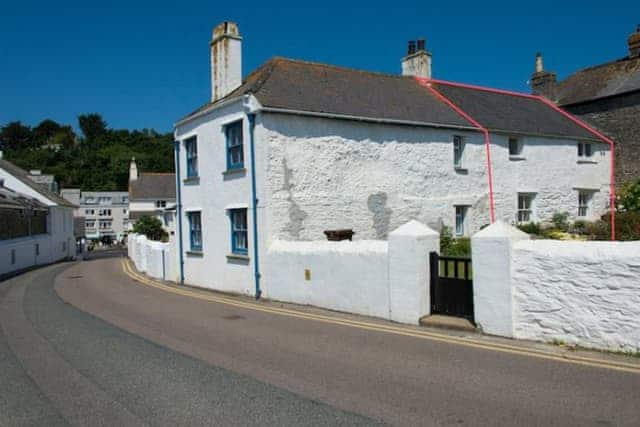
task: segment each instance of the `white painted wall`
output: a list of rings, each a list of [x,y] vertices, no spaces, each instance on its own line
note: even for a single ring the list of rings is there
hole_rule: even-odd
[[[594,242],[531,240],[523,237],[519,231],[508,225],[496,223],[472,237],[472,251],[474,274],[474,304],[477,323],[488,333],[510,337],[546,341],[560,340],[567,343],[608,350],[640,351],[640,242]]]
[[[128,252],[128,256],[133,262],[137,270],[146,274],[151,277],[166,280],[172,280],[175,275],[174,265],[175,261],[172,256],[170,243],[166,243],[148,240],[145,236],[132,233],[127,236]]]
[[[514,323],[514,337],[547,341],[559,340],[572,344],[622,351],[640,351],[640,242],[571,242],[538,240],[517,242],[514,246],[513,263]]]

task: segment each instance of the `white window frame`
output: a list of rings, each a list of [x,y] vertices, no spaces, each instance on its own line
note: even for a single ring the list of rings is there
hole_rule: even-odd
[[[593,144],[588,142],[578,142],[577,147],[577,151],[579,159],[580,158],[590,159],[593,155]]]
[[[463,169],[463,162],[464,156],[465,142],[463,137],[459,135],[453,135],[453,164],[455,169]]]
[[[578,209],[577,218],[586,218],[590,216],[592,208],[592,203],[594,192],[586,190],[578,190]]]
[[[455,205],[455,235],[460,237],[461,236],[465,236],[466,230],[466,226],[468,210],[468,206],[464,205]]]
[[[516,217],[518,223],[527,223],[534,222],[536,217],[535,214],[535,205],[536,193],[528,192],[519,192],[517,195],[517,212]],[[528,203],[521,203],[521,201],[528,201]]]

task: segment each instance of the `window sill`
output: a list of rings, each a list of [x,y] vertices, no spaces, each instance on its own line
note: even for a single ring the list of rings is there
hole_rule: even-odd
[[[202,257],[203,256],[203,252],[201,251],[190,250],[186,251],[186,253],[188,256]]]
[[[454,166],[454,168],[455,172],[459,173],[464,174],[468,173],[468,169],[464,167],[458,166]]]
[[[244,261],[248,263],[250,259],[251,258],[247,255],[241,254],[230,253],[226,255],[227,260]]]
[[[526,157],[519,155],[509,155],[509,160],[512,161],[522,161],[526,160]]]
[[[228,170],[222,172],[223,177],[225,178],[230,177],[234,177],[240,175],[245,175],[247,171],[247,169],[243,167],[242,168],[226,169]]]
[[[184,179],[183,178],[183,183],[186,184],[199,184],[200,180],[199,176],[194,176],[192,177],[188,177]]]
[[[582,160],[577,160],[577,164],[597,164],[598,162],[594,160],[586,159],[580,159]]]

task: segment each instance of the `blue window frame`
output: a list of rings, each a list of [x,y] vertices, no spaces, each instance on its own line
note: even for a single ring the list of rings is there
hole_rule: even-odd
[[[235,209],[230,210],[231,230],[231,239],[232,253],[237,254],[247,255],[248,251],[247,215],[247,208]]]
[[[190,236],[190,249],[193,251],[202,251],[202,235],[201,216],[201,212],[190,212],[186,215],[188,215]]]
[[[187,177],[198,177],[198,161],[197,140],[196,136],[190,138],[185,141],[186,160],[187,166]]]
[[[244,166],[243,139],[243,121],[239,120],[225,126],[226,143],[227,151],[227,170],[243,168]]]

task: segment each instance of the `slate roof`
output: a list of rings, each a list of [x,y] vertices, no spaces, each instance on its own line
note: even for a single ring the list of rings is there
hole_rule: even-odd
[[[492,131],[502,131],[518,133],[586,139],[596,139],[594,135],[565,117],[543,102],[533,97],[523,97],[494,92],[486,90],[433,83],[433,87],[454,103],[482,125]]]
[[[384,74],[276,57],[268,61],[248,76],[240,87],[218,102],[252,93],[263,107],[317,113],[328,113],[343,116],[441,126],[475,128],[466,119],[410,76]],[[438,85],[437,89],[443,93],[480,123],[491,130],[564,137],[593,139],[593,135],[575,124],[539,100],[522,98],[473,89],[446,87]],[[208,103],[184,118],[179,123],[213,107],[215,103]]]
[[[129,201],[136,200],[140,200],[163,199],[168,200],[175,199],[175,187],[176,185],[174,173],[140,173],[137,179],[129,182]]]
[[[0,158],[0,169],[4,170],[29,187],[54,203],[60,206],[71,207],[75,208],[78,207],[59,195],[50,191],[43,185],[35,182],[29,178],[29,173],[10,162]]]
[[[47,210],[47,206],[36,199],[21,193],[12,190],[6,187],[0,187],[0,208],[20,209]]]
[[[569,76],[557,85],[557,100],[560,105],[569,105],[640,90],[640,57],[631,58],[626,57],[619,60],[583,69]]]

